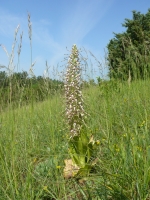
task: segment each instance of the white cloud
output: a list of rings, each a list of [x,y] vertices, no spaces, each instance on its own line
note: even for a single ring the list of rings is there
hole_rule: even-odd
[[[11,37],[15,36],[13,35],[15,31],[15,30],[19,24],[24,25],[24,20],[21,18],[15,15],[13,15],[6,11],[1,9],[0,7],[0,35],[7,37]]]
[[[51,26],[51,22],[50,22],[46,19],[42,19],[38,21],[32,21],[32,17],[31,19],[32,25],[33,45],[33,50],[36,54],[36,51],[40,49],[41,53],[40,58],[38,55],[38,59],[40,65],[42,60],[43,61],[44,61],[43,65],[45,65],[45,61],[46,59],[44,56],[49,54],[52,59],[48,59],[50,60],[50,64],[56,64],[57,60],[61,57],[61,52],[63,56],[63,54],[61,45],[53,39],[52,35],[49,32],[49,27]],[[20,28],[21,32],[23,29],[23,42],[22,46],[23,50],[22,52],[27,52],[27,43],[28,45],[28,52],[30,52],[29,42],[28,33],[28,26],[27,17],[25,18],[10,13],[4,10],[0,9],[0,30],[1,40],[3,37],[3,41],[0,41],[0,45],[1,44],[5,45],[5,41],[9,41],[6,39],[10,38],[13,43],[14,33],[16,28],[18,24],[20,24]],[[1,63],[6,63],[6,59],[1,59]],[[12,43],[10,43],[10,47],[7,49],[11,49]],[[19,41],[19,36],[18,38],[18,43]],[[34,57],[33,60],[35,60]],[[22,55],[21,56],[23,59]],[[30,58],[29,61],[30,63]]]
[[[43,19],[42,19],[38,22],[41,23],[43,25],[50,26],[52,24],[49,20]]]
[[[61,24],[55,24],[47,19],[42,18],[39,20],[32,20],[32,15],[31,17],[33,36],[33,51],[35,55],[35,59],[33,56],[33,60],[34,62],[37,58],[37,62],[35,66],[35,70],[43,65],[43,71],[45,66],[45,61],[47,60],[49,65],[56,66],[59,61],[60,66],[61,65],[60,61],[63,61],[65,52],[66,52],[66,47],[71,50],[71,46],[75,43],[81,45],[82,45],[83,40],[86,36],[96,25],[102,18],[114,0],[76,0],[72,10],[71,8],[66,10],[62,13],[63,18],[59,19]],[[29,65],[27,59],[26,60],[28,54],[30,56],[30,51],[28,33],[28,25],[27,16],[18,16],[0,8],[0,35],[6,40],[11,37],[13,42],[14,32],[18,24],[20,24],[20,30],[23,30],[23,43],[22,45],[24,49],[22,53],[26,55],[21,55],[22,61],[28,65],[27,71],[30,64],[30,57],[29,59]],[[57,31],[61,31],[55,35],[55,27],[51,26],[57,26]],[[5,63],[5,60],[1,60],[2,63]],[[5,45],[1,40],[0,44],[3,43]],[[92,47],[93,51],[94,53],[94,49]]]
[[[75,43],[81,43],[84,38],[94,27],[102,18],[105,13],[106,13],[113,1],[114,0],[107,0],[109,1],[103,0],[94,0],[92,1],[86,0],[80,1],[82,0],[78,0],[76,6],[73,7],[73,9],[68,10],[68,19],[64,20],[62,26],[64,38],[64,40],[67,44],[71,45]]]

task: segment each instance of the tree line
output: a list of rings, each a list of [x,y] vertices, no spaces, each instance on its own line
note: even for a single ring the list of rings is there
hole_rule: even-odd
[[[11,105],[16,106],[20,106],[34,102],[42,101],[48,98],[49,97],[51,97],[57,93],[63,93],[64,91],[64,82],[59,80],[54,79],[50,79],[49,77],[38,76],[34,76],[30,77],[28,73],[26,71],[20,72],[15,72],[10,75],[8,75],[6,71],[0,71],[0,107],[1,109],[11,104]],[[83,80],[81,84],[81,88],[87,88],[91,86],[92,85],[97,85],[97,84],[94,79],[91,79],[87,80]],[[101,81],[97,81],[99,85],[99,83]]]
[[[63,84],[63,82],[59,80],[54,79],[50,79],[49,77],[36,76],[30,77],[28,73],[26,71],[20,72],[15,72],[11,75],[7,76],[9,75],[4,71],[0,71],[0,100],[1,106],[3,106],[11,103],[14,105],[18,104],[20,105],[28,103],[32,101],[42,101],[48,97],[48,96],[53,95],[57,92],[62,90]]]
[[[111,78],[115,78],[123,80],[127,80],[128,77],[131,76],[132,80],[149,78],[150,76],[150,9],[148,9],[148,13],[144,14],[139,13],[141,12],[133,11],[133,18],[131,19],[125,19],[124,23],[121,25],[126,28],[126,31],[122,33],[114,33],[114,38],[110,40],[107,47],[108,49],[108,55],[109,77]]]

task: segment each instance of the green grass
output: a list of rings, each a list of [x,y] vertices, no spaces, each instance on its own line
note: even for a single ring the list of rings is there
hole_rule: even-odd
[[[77,179],[64,180],[63,175],[64,159],[68,158],[67,131],[63,113],[64,109],[63,95],[57,94],[52,98],[40,103],[35,103],[33,107],[29,105],[17,109],[10,109],[0,114],[0,200],[10,199],[15,200],[30,200],[71,199],[95,199],[108,200],[106,199],[117,200],[129,199],[139,200],[150,199],[150,118],[150,100],[149,96],[150,86],[150,81],[138,81],[131,83],[130,88],[127,83],[113,82],[109,82],[103,83],[99,86],[91,86],[83,91],[85,97],[86,109],[89,114],[87,121],[89,134],[93,134],[95,138],[101,140],[97,154],[98,161],[95,170],[88,179],[78,183]]]

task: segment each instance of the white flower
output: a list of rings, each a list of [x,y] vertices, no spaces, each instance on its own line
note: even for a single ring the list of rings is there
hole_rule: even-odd
[[[68,62],[66,74],[65,83],[64,87],[65,87],[66,106],[66,116],[68,120],[68,124],[70,129],[70,133],[73,137],[74,135],[75,134],[79,134],[82,126],[82,124],[84,121],[85,112],[83,106],[83,102],[82,93],[80,87],[81,80],[81,76],[80,71],[81,73],[79,58],[79,53],[77,48],[76,45],[73,45],[72,50],[72,52],[68,60]]]

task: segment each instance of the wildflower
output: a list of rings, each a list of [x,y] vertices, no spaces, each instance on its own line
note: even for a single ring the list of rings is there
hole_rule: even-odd
[[[67,121],[69,126],[71,137],[72,137],[79,134],[82,126],[83,123],[84,125],[84,118],[86,114],[84,110],[83,103],[83,101],[81,89],[81,77],[80,70],[81,72],[79,57],[79,52],[76,46],[77,45],[73,45],[72,50],[72,52],[68,60],[68,68],[66,74],[64,87],[65,87],[66,108],[66,113]]]
[[[144,121],[138,126],[143,127],[145,125],[145,121]]]
[[[60,166],[56,166],[57,169],[60,169],[62,167]]]
[[[114,144],[114,148],[117,153],[118,151],[119,153],[120,149],[117,144]]]
[[[137,145],[137,149],[141,152],[142,151],[142,147],[138,146]]]
[[[100,143],[99,139],[98,141],[97,139],[96,144],[99,145]]]
[[[118,152],[121,150],[118,148],[114,149]]]
[[[37,158],[34,158],[33,163],[36,163],[37,162]]]
[[[83,129],[85,124],[85,120],[87,116],[87,114],[84,109],[84,103],[81,90],[81,75],[80,70],[81,72],[79,57],[79,52],[76,46],[77,45],[73,45],[72,50],[72,52],[68,60],[67,72],[66,72],[64,88],[65,88],[66,108],[66,116],[69,129],[69,150],[68,150],[71,157],[71,159],[69,159],[65,160],[64,177],[67,178],[78,176],[87,176],[90,172],[93,165],[91,162],[94,156],[95,145],[95,141],[93,138],[93,134],[89,137],[85,129]],[[98,146],[99,142],[97,139],[97,144]]]
[[[44,191],[48,191],[48,186],[44,186],[43,189]]]

